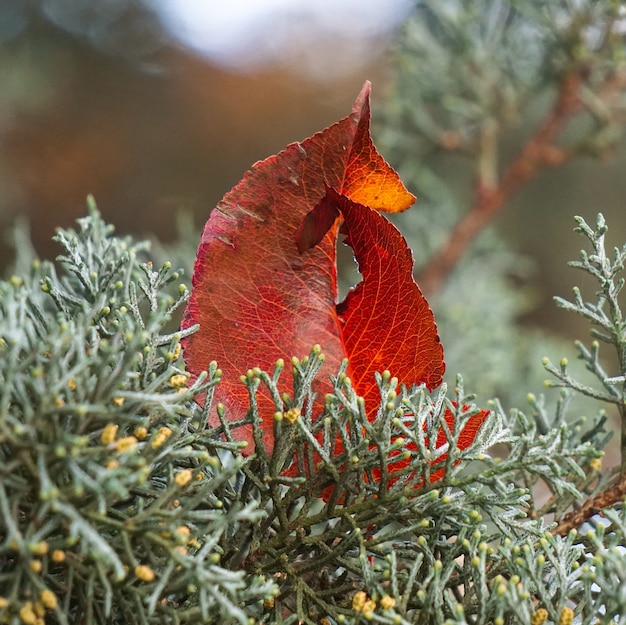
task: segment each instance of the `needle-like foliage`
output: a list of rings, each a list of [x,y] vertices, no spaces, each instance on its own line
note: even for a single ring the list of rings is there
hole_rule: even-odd
[[[246,419],[231,422],[222,405],[213,406],[212,393],[222,374],[215,363],[190,386],[179,353],[180,332],[164,333],[164,325],[188,294],[167,262],[157,269],[148,262],[146,245],[115,236],[93,207],[77,231],[61,231],[56,237],[64,249],[56,265],[35,261],[27,274],[14,276],[0,284],[0,623],[360,623],[506,623],[625,622],[626,558],[622,551],[626,521],[617,493],[622,481],[600,471],[601,448],[606,441],[603,413],[587,428],[577,426],[576,396],[562,399],[555,414],[548,414],[540,398],[530,397],[529,410],[507,412],[496,401],[470,447],[456,447],[461,428],[478,412],[459,375],[455,389],[401,388],[389,371],[377,376],[381,407],[371,422],[342,367],[332,379],[334,391],[325,398],[323,415],[313,412],[312,384],[324,358],[319,346],[268,373],[252,367],[242,379],[251,400]],[[602,262],[604,222],[595,230],[579,222],[595,250],[583,258],[608,294],[616,292],[620,260]],[[273,448],[266,447],[256,397],[262,385],[275,400]],[[252,427],[257,454],[242,459],[237,432]],[[548,365],[560,384],[581,391],[565,370]],[[292,393],[280,394],[279,379],[292,378]],[[216,409],[219,425],[210,426],[206,413]],[[621,313],[609,308],[614,330]],[[581,350],[583,360],[592,366],[591,351]]]

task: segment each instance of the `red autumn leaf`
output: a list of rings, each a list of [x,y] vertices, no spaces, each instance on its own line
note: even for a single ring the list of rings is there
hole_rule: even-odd
[[[374,372],[388,369],[398,375],[400,381],[408,384],[424,382],[430,390],[440,385],[444,371],[443,350],[438,336],[433,314],[412,276],[413,268],[412,254],[403,236],[394,226],[377,212],[329,188],[327,194],[307,217],[297,235],[299,247],[303,248],[302,241],[313,242],[320,239],[324,227],[329,228],[341,212],[343,219],[342,231],[346,236],[345,242],[352,247],[363,279],[336,308],[346,354],[349,359],[349,373],[356,392],[363,397],[369,412],[377,410],[380,399],[378,389],[374,382]]]
[[[223,403],[230,421],[244,417],[249,406],[248,393],[238,378],[252,365],[270,371],[277,359],[308,353],[312,345],[319,342],[327,359],[313,387],[319,399],[332,390],[328,375],[336,372],[343,357],[349,358],[349,374],[357,393],[364,397],[370,414],[378,408],[379,398],[373,372],[389,368],[406,385],[424,382],[431,390],[440,384],[444,369],[443,354],[432,312],[412,277],[413,258],[400,232],[375,211],[397,212],[406,209],[416,199],[407,191],[397,175],[375,149],[369,133],[370,111],[369,102],[370,84],[366,83],[355,103],[351,115],[302,142],[292,144],[277,155],[256,164],[218,204],[205,225],[194,268],[192,294],[183,318],[183,329],[198,323],[201,329],[183,340],[187,369],[196,376],[216,359],[224,374],[216,390],[216,401]],[[342,215],[348,243],[352,246],[364,280],[337,306],[336,255],[338,212]],[[268,393],[258,398],[261,415],[268,424],[264,443],[271,449],[272,416],[276,409]],[[253,443],[250,427],[237,430],[238,438]],[[217,424],[216,415],[210,415],[211,424]]]
[[[436,330],[433,314],[412,277],[413,263],[412,253],[400,232],[376,211],[352,201],[329,188],[327,194],[305,219],[297,234],[298,248],[303,251],[319,242],[341,213],[344,220],[341,229],[346,236],[345,242],[352,247],[363,279],[336,308],[342,325],[345,347],[350,359],[351,379],[356,392],[363,397],[371,420],[377,410],[380,400],[378,389],[372,382],[374,372],[385,368],[391,371],[411,372],[413,381],[422,382],[431,390],[440,384],[444,370],[443,353]],[[456,446],[463,451],[472,443],[480,427],[488,415],[488,411],[481,411],[467,420],[460,433]],[[398,481],[396,476],[410,464],[410,459],[402,454],[406,450],[415,452],[415,444],[409,444],[405,447],[391,452],[390,457],[401,456],[389,463],[389,486]],[[436,463],[442,466],[447,456],[448,441],[444,430],[439,430],[435,448],[441,451]],[[454,430],[454,414],[448,409],[444,417],[450,431]],[[443,477],[444,468],[435,468],[430,477],[431,483]],[[341,440],[337,439],[334,449],[336,456],[344,452]],[[381,469],[372,469],[372,476],[377,482],[381,479]],[[381,351],[376,352],[371,338],[374,333]],[[323,499],[328,499],[333,487],[322,492]],[[287,472],[295,475],[295,465]]]

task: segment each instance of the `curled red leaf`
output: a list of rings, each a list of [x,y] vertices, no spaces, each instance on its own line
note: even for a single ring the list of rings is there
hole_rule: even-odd
[[[332,391],[329,377],[347,356],[354,390],[364,397],[370,416],[377,409],[380,399],[373,372],[387,369],[408,385],[424,382],[430,390],[440,385],[444,369],[443,353],[432,311],[412,278],[413,258],[404,238],[378,211],[397,212],[408,208],[415,200],[373,145],[370,135],[370,84],[366,83],[347,118],[255,165],[218,204],[205,225],[194,268],[192,293],[183,318],[183,329],[199,323],[199,331],[183,339],[184,355],[189,372],[196,376],[215,359],[223,372],[223,381],[217,386],[215,400],[223,404],[230,421],[244,417],[249,405],[248,391],[238,378],[252,365],[271,371],[277,359],[306,354],[316,342],[321,345],[326,359],[313,387],[319,398]],[[363,280],[337,305],[336,251],[338,224],[342,219],[347,243],[352,246]],[[266,427],[264,444],[272,449],[272,415],[277,409],[268,392],[261,390],[257,402]],[[251,428],[238,428],[236,436],[253,444]],[[217,425],[217,415],[211,414],[210,423]],[[315,411],[319,414],[323,407],[320,399]],[[290,391],[285,380],[280,391]]]
[[[376,410],[380,399],[374,380],[374,372],[387,369],[394,372],[402,384],[424,383],[431,390],[440,385],[444,371],[443,350],[437,331],[433,313],[413,278],[413,256],[404,238],[397,228],[377,212],[329,188],[327,194],[307,217],[298,234],[301,241],[312,230],[318,239],[322,227],[330,227],[340,213],[343,218],[342,232],[346,235],[345,243],[352,247],[363,279],[336,308],[345,352],[349,359],[350,367],[349,372],[356,392],[364,397],[369,411]]]

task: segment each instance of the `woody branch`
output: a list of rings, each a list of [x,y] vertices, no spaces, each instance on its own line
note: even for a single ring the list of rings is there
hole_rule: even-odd
[[[488,132],[481,142],[481,157],[473,205],[455,226],[444,244],[418,276],[418,283],[427,295],[437,291],[459,261],[471,243],[499,212],[511,196],[524,184],[536,176],[542,168],[561,165],[570,158],[571,152],[556,145],[556,140],[574,113],[581,107],[580,92],[583,81],[580,71],[572,71],[564,76],[553,107],[540,126],[506,170],[498,185],[497,180],[494,143],[497,139],[496,133]]]

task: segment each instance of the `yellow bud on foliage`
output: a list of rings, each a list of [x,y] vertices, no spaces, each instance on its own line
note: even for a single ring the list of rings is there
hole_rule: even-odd
[[[148,431],[146,427],[142,426],[137,426],[139,427],[136,427],[133,433],[135,437],[139,440],[142,440],[146,438],[148,434]]]
[[[33,605],[32,602],[26,602],[19,611],[19,616],[21,621],[27,625],[35,625],[37,620],[37,616],[33,609]]]
[[[66,556],[65,552],[59,549],[57,549],[52,552],[51,556],[52,560],[56,563],[61,563],[65,560]]]
[[[294,424],[300,416],[301,412],[299,409],[294,407],[284,413],[284,417],[290,424]]]
[[[165,443],[168,438],[172,435],[172,430],[168,427],[165,426],[160,428],[151,444],[152,448],[156,449]]]
[[[594,471],[600,471],[602,467],[602,459],[598,458],[597,458],[590,460],[589,465],[590,469]]]
[[[109,445],[113,443],[116,439],[117,433],[119,426],[116,424],[110,423],[105,426],[100,438],[101,442],[105,445]]]
[[[376,607],[376,603],[373,599],[368,599],[363,606],[362,611],[364,615],[369,614],[371,614],[375,611]]]
[[[568,607],[563,607],[560,614],[558,625],[571,625],[573,621],[574,617],[574,612],[572,608]]]
[[[191,533],[191,529],[187,526],[186,525],[182,525],[178,527],[177,527],[175,531],[175,533],[179,539],[184,541],[184,543],[188,541]]]
[[[149,582],[153,581],[155,577],[155,573],[149,566],[145,565],[137,565],[134,570],[135,576],[139,579],[145,582]]]
[[[47,609],[54,609],[58,606],[58,601],[55,593],[48,589],[41,590],[40,597],[41,602]]]
[[[363,610],[363,608],[367,601],[367,594],[363,591],[359,591],[353,596],[352,606],[355,611],[359,612]]]
[[[118,452],[123,453],[130,451],[135,447],[138,442],[134,436],[129,436],[121,439],[117,442],[116,448]]]
[[[170,377],[169,382],[171,386],[175,388],[182,387],[186,386],[187,382],[187,376],[183,374],[176,374]]]
[[[187,485],[192,479],[192,470],[188,469],[184,469],[176,474],[174,478],[175,482],[178,486],[183,487]]]
[[[396,600],[392,597],[388,595],[386,595],[381,598],[380,603],[380,604],[383,609],[390,609],[396,606]]]

